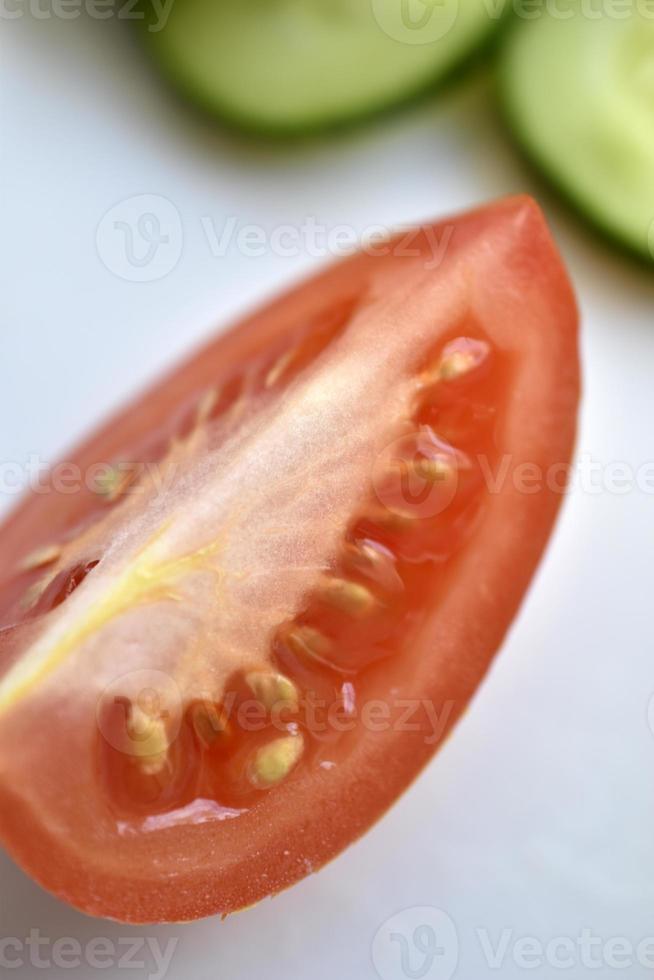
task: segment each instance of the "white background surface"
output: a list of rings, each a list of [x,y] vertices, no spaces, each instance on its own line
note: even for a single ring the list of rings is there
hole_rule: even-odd
[[[480,81],[366,130],[303,147],[275,148],[240,142],[185,112],[153,78],[125,28],[114,21],[22,19],[2,23],[0,82],[3,132],[2,273],[0,344],[0,460],[24,462],[31,452],[51,461],[95,420],[220,323],[323,261],[307,255],[246,257],[232,246],[222,258],[212,255],[201,221],[208,218],[219,232],[229,216],[270,229],[312,216],[329,226],[418,221],[510,191],[535,188],[544,202],[578,287],[584,318],[585,392],[579,449],[604,465],[624,460],[634,469],[654,458],[651,418],[654,359],[654,284],[651,274],[604,249],[535,187],[503,136],[487,86]],[[447,912],[459,938],[436,922],[447,951],[424,976],[444,980],[458,954],[457,978],[470,980],[494,976],[646,977],[653,972],[634,955],[622,971],[611,965],[611,947],[592,945],[593,968],[577,941],[586,929],[604,942],[623,936],[635,945],[654,934],[654,739],[646,718],[654,683],[652,570],[654,497],[633,488],[624,494],[573,492],[527,602],[486,684],[444,751],[379,826],[317,876],[243,915],[178,927],[135,929],[88,919],[49,897],[0,855],[0,936],[25,940],[34,928],[51,940],[140,937],[178,941],[169,980],[273,980],[284,977],[361,980],[404,977],[397,942],[380,937],[372,959],[372,940],[384,921],[405,908],[431,906]],[[96,231],[105,211],[139,193],[164,195],[182,215],[183,247],[176,269],[151,284],[127,282],[108,271],[95,250]],[[574,964],[565,971],[550,962],[529,971],[516,962],[516,940],[571,940]],[[49,977],[145,977],[156,971],[150,956],[144,969],[50,969]],[[488,963],[478,929],[506,955],[499,970]],[[410,936],[427,913],[407,913],[394,930]],[[23,966],[6,975],[38,978],[47,972],[30,964],[26,946]],[[414,949],[413,970],[424,961]]]

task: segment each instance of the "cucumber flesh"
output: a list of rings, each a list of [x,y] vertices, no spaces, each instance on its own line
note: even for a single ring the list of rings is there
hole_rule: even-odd
[[[569,3],[567,7],[557,3],[557,16],[547,4],[535,19],[517,24],[508,34],[502,51],[500,75],[501,95],[510,124],[530,157],[587,217],[615,239],[650,261],[654,258],[654,20],[639,13],[637,4],[620,5],[617,17],[611,4],[593,6],[590,17],[588,4]]]
[[[328,126],[376,112],[404,100],[445,76],[476,49],[500,23],[507,0],[174,0],[167,19],[158,24],[152,15],[153,5],[144,5],[151,13],[145,24],[146,41],[165,72],[190,96],[205,107],[252,129],[300,132]]]

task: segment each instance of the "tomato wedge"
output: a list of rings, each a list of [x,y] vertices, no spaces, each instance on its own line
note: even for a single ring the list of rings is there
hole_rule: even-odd
[[[442,741],[474,692],[514,615],[551,530],[573,444],[579,388],[576,301],[541,214],[530,198],[518,197],[424,228],[335,265],[220,336],[100,429],[18,507],[0,532],[0,838],[17,861],[43,886],[86,912],[131,922],[178,921],[241,909],[317,870],[366,830],[411,782]],[[448,241],[440,262],[434,262],[433,240]]]

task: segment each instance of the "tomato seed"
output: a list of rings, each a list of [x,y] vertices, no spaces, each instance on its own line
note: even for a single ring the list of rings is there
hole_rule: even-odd
[[[245,678],[247,685],[260,703],[269,711],[286,707],[292,709],[297,709],[299,697],[297,686],[285,675],[273,672],[259,671],[254,671],[247,674]]]
[[[369,615],[377,603],[375,596],[368,588],[361,584],[353,581],[337,578],[330,578],[325,580],[320,590],[321,597],[330,604],[351,616],[357,617]]]
[[[20,571],[31,571],[48,566],[58,561],[62,554],[62,547],[55,545],[47,545],[32,552],[21,561],[19,567]]]
[[[258,749],[255,754],[249,768],[248,775],[251,784],[258,789],[268,789],[279,783],[287,777],[299,761],[304,751],[304,740],[301,734],[278,738]]]

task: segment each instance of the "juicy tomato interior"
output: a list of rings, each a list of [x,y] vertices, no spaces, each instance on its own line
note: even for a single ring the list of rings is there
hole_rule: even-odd
[[[426,354],[415,376],[415,394],[401,434],[377,461],[371,491],[346,526],[334,562],[291,621],[281,622],[270,638],[270,661],[258,671],[236,671],[229,679],[220,702],[194,699],[184,707],[181,732],[164,752],[144,755],[129,748],[154,741],[161,707],[146,689],[136,702],[115,697],[98,731],[98,759],[108,803],[122,819],[187,806],[196,798],[209,798],[228,808],[249,806],[274,783],[257,775],[257,760],[277,744],[280,751],[292,744],[292,767],[314,766],[333,752],[338,729],[324,736],[316,715],[352,711],[367,669],[409,645],[426,614],[438,601],[438,589],[447,563],[470,534],[484,501],[480,460],[494,468],[505,392],[510,389],[511,355],[495,350],[478,325],[468,321],[458,325],[466,334],[445,337]],[[77,522],[61,530],[21,560],[19,573],[1,583],[0,624],[5,630],[47,615],[66,601],[103,559],[101,554],[68,567],[61,560],[67,545],[141,487],[144,463],[164,466],[181,443],[209,440],[212,425],[245,410],[245,400],[290,383],[344,327],[353,307],[339,303],[308,328],[289,334],[275,352],[244,364],[217,389],[208,389],[173,414],[149,440],[103,468]],[[141,717],[129,732],[135,713]],[[237,721],[246,718],[245,730]]]
[[[566,462],[571,447],[577,391],[574,301],[534,206],[519,200],[460,219],[459,243],[449,261],[452,280],[440,311],[432,281],[448,275],[448,265],[429,276],[420,261],[353,259],[276,307],[238,329],[167,381],[73,456],[84,479],[74,494],[62,494],[56,467],[40,500],[34,495],[7,525],[0,591],[0,725],[5,743],[17,746],[45,702],[61,720],[53,733],[53,751],[68,750],[81,762],[77,788],[88,797],[77,810],[59,802],[47,784],[48,746],[21,745],[17,764],[0,757],[0,775],[9,814],[0,829],[13,852],[44,884],[85,909],[131,920],[180,918],[233,909],[278,890],[330,857],[377,817],[435,749],[432,740],[394,768],[387,741],[362,728],[362,709],[373,700],[409,692],[420,658],[439,660],[425,642],[453,594],[469,589],[468,617],[479,615],[470,581],[459,583],[464,555],[473,552],[506,492],[489,493],[489,480],[509,454],[545,462]],[[524,590],[559,503],[547,491],[512,504],[520,533],[508,532],[514,581],[505,608],[474,625],[484,651],[460,649],[440,668],[443,679],[457,672],[464,679],[449,685],[457,703],[439,735],[439,742],[478,682]],[[523,341],[519,324],[497,326],[498,309],[475,300],[474,270],[488,280],[494,265],[474,250],[495,237],[500,254],[520,270],[497,278],[530,282],[524,301],[551,338]],[[327,835],[308,809],[346,796],[355,778],[378,783],[360,814],[340,814],[345,833]],[[185,888],[171,889],[165,874],[183,872],[184,849],[207,855],[202,835],[232,847],[229,861],[202,868],[199,858]],[[388,345],[389,405],[358,377],[372,344]],[[256,863],[257,835],[282,805],[285,849],[267,840],[277,872]],[[545,436],[520,444],[515,414],[526,410]],[[312,841],[296,854],[287,838],[299,801],[301,827]],[[33,839],[61,848],[61,861],[50,875]],[[410,324],[404,347],[391,348],[388,324],[405,316]],[[442,706],[449,689],[418,691]],[[334,433],[304,434],[308,418]],[[526,400],[537,378],[553,389]],[[350,772],[365,742],[367,769]],[[111,842],[123,865],[96,852]],[[28,812],[32,844],[16,829]],[[534,282],[530,250],[542,267]],[[323,782],[335,769],[345,784]],[[379,338],[357,347],[356,336]],[[362,429],[362,446],[348,443]],[[524,302],[513,297],[512,317]],[[411,741],[399,732],[391,744]]]

